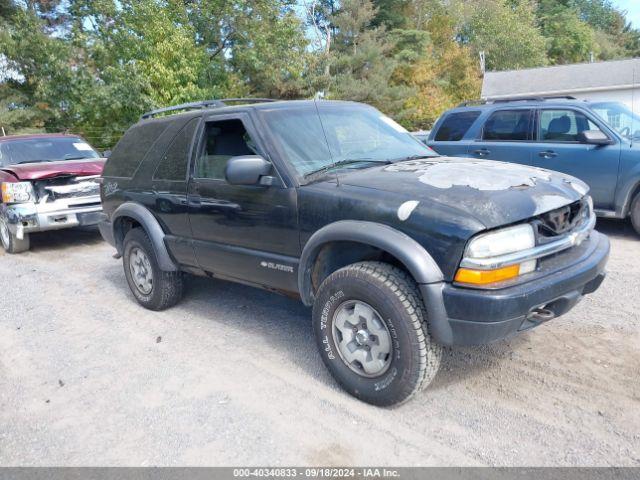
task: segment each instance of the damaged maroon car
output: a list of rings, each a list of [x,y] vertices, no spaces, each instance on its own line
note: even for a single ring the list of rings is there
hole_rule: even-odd
[[[0,137],[0,184],[2,196],[0,206],[0,238],[3,248],[9,253],[18,253],[30,249],[30,233],[80,226],[95,225],[102,219],[98,180],[105,162],[101,155],[82,138],[76,135],[58,134],[31,135]]]

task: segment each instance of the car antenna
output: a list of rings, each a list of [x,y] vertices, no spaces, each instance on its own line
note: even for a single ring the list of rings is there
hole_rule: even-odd
[[[322,120],[317,103],[319,99],[322,99],[320,92],[314,97],[314,104],[323,133],[328,150],[331,157],[331,161],[333,162],[333,156],[331,151],[330,146]],[[340,182],[339,177],[337,171],[334,171],[338,188],[340,186]]]

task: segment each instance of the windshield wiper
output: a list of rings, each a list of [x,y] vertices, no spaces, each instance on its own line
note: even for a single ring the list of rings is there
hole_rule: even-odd
[[[395,163],[396,162],[407,161],[423,159],[428,158],[432,158],[437,155],[421,155],[417,154],[419,155],[413,155],[402,157],[396,158],[390,161],[391,162]]]
[[[92,157],[83,156],[69,157],[65,156],[64,160],[78,160],[85,159],[89,159]]]
[[[371,158],[358,158],[354,159],[346,159],[331,163],[320,168],[305,174],[305,178],[329,171],[329,170],[343,166],[360,163],[366,163],[387,164],[392,163],[388,160],[375,160]]]

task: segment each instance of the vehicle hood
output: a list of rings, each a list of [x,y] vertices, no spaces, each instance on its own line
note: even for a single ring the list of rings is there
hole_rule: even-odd
[[[389,165],[347,172],[340,175],[340,184],[376,189],[402,195],[407,200],[398,208],[398,218],[404,221],[419,204],[421,212],[428,208],[430,203],[437,202],[472,216],[488,229],[524,220],[569,204],[581,199],[588,191],[588,186],[576,178],[557,172],[510,163],[450,157],[436,157],[427,159],[400,162]]]
[[[75,160],[52,162],[47,162],[2,166],[0,170],[7,172],[15,176],[19,180],[38,180],[62,176],[78,176],[101,175],[106,159],[94,159],[86,160]]]

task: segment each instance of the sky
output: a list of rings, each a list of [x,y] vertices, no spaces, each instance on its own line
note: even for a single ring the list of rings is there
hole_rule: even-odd
[[[627,19],[632,23],[635,28],[640,28],[640,0],[612,0],[612,4],[621,9],[627,11]]]

